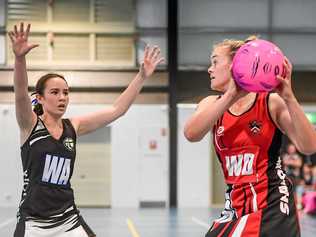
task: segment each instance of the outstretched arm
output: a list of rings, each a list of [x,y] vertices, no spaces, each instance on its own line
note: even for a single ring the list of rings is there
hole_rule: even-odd
[[[30,24],[28,24],[26,30],[24,30],[24,24],[21,22],[19,31],[16,25],[14,27],[14,31],[11,31],[8,33],[12,43],[12,48],[15,56],[14,75],[14,86],[15,98],[16,116],[18,124],[20,128],[22,141],[24,136],[29,133],[33,126],[34,122],[36,119],[36,115],[33,113],[30,99],[28,95],[28,81],[26,67],[26,61],[25,57],[28,52],[39,45],[28,43],[28,37],[30,30]]]
[[[316,152],[316,133],[314,128],[307,118],[305,114],[294,95],[291,86],[291,80],[292,66],[290,62],[286,59],[284,63],[284,66],[287,72],[284,78],[280,76],[277,77],[280,82],[280,85],[277,90],[277,94],[272,95],[269,104],[270,109],[271,107],[272,114],[275,119],[276,124],[283,130],[295,145],[299,151],[305,154],[311,154]]]
[[[93,131],[110,123],[125,114],[140,92],[146,79],[147,79],[152,75],[158,64],[162,62],[164,59],[160,57],[160,50],[158,47],[150,48],[147,46],[145,50],[144,61],[141,66],[139,71],[135,77],[124,92],[119,96],[112,106],[105,108],[102,110],[86,115],[72,118],[71,121],[78,135],[82,135]]]

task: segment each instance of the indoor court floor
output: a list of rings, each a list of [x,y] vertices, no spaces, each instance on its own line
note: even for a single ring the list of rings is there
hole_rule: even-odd
[[[204,208],[166,209],[157,209],[144,208],[140,209],[106,208],[80,208],[82,214],[84,218],[97,235],[97,237],[204,237],[209,227],[210,221],[218,217],[221,209],[217,208],[203,209]],[[15,215],[16,210],[12,208],[0,208],[0,237],[12,237],[16,222]],[[301,213],[300,218],[302,233],[302,237],[315,237],[316,229],[316,217],[312,217]]]

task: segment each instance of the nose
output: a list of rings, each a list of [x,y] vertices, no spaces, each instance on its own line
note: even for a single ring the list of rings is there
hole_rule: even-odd
[[[208,73],[211,74],[213,71],[213,69],[211,65],[208,69]]]
[[[65,93],[61,93],[59,97],[59,100],[65,101],[66,99],[66,95],[63,94]]]

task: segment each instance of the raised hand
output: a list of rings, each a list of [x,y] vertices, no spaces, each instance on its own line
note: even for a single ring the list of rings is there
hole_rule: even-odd
[[[140,73],[146,78],[150,77],[156,69],[157,65],[164,61],[164,57],[163,59],[160,55],[160,50],[158,46],[151,48],[147,45],[145,49],[144,58],[144,60],[140,68]]]
[[[16,57],[24,57],[28,52],[34,48],[40,46],[37,44],[29,44],[28,39],[29,34],[31,25],[29,23],[27,26],[26,30],[24,30],[24,24],[22,23],[20,23],[20,27],[19,31],[16,25],[14,27],[14,31],[10,31],[8,34],[11,40],[12,44],[12,48],[14,53]]]

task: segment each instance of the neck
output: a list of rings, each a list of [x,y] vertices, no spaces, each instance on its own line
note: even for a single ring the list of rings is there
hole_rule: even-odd
[[[231,112],[237,115],[241,114],[248,110],[253,104],[256,97],[256,93],[251,92],[245,96],[237,100],[229,109]]]
[[[46,126],[49,125],[47,126],[54,127],[62,127],[62,121],[61,117],[53,116],[47,113],[44,113],[41,117],[41,118],[44,122]]]
[[[239,99],[235,102],[233,106],[235,105],[239,107],[242,107],[249,104],[250,103],[252,103],[256,96],[256,93],[252,92],[250,92],[250,93],[243,97]]]

